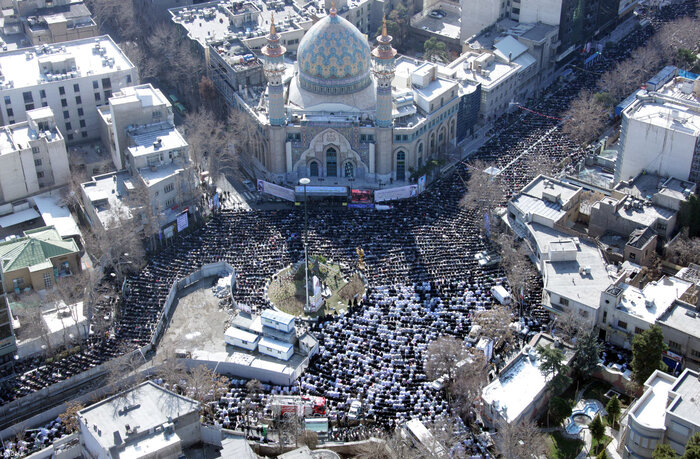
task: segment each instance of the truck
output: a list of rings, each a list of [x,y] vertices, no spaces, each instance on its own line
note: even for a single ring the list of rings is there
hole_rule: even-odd
[[[506,305],[511,303],[512,299],[511,295],[504,287],[500,285],[495,286],[491,287],[491,293],[496,300],[502,305]]]
[[[348,412],[348,419],[353,420],[354,420],[358,419],[361,413],[362,407],[362,403],[358,400],[353,400],[350,405],[350,408]]]
[[[294,396],[281,396],[274,396],[271,403],[271,408],[275,418],[283,418],[290,417],[295,415],[299,417],[322,416],[326,415],[326,401],[324,397]]]

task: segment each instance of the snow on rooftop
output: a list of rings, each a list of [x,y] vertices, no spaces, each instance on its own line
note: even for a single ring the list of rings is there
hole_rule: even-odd
[[[676,299],[680,298],[692,284],[679,278],[665,276],[658,281],[648,283],[642,290],[627,284],[621,284],[620,286],[623,290],[622,297],[620,303],[617,307],[628,314],[638,317],[649,323],[654,323]]]
[[[92,76],[96,77],[112,73],[118,70],[132,69],[134,66],[109,36],[80,39],[52,45],[45,45],[19,49],[0,53],[0,70],[5,78],[1,89],[29,87],[59,80],[68,80],[81,77]],[[97,51],[97,45],[103,51]]]
[[[41,213],[42,218],[47,226],[54,226],[61,237],[69,237],[82,234],[69,210],[65,205],[61,205],[60,198],[47,194],[33,197],[35,204]]]
[[[636,419],[638,423],[652,429],[662,429],[665,424],[665,412],[668,393],[676,379],[668,375],[664,375],[657,372],[652,375],[652,380],[648,382],[649,386],[642,397],[633,407],[631,413]]]
[[[189,145],[176,128],[168,123],[161,123],[158,125],[150,126],[147,128],[129,131],[129,134],[135,145],[128,148],[130,154],[135,157],[187,147]]]

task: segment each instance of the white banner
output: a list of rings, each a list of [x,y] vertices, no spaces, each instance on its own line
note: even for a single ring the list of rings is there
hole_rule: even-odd
[[[375,202],[382,202],[389,201],[412,198],[416,196],[418,191],[417,185],[410,185],[406,186],[379,190],[374,191],[374,198]]]
[[[281,186],[262,180],[257,180],[257,188],[259,192],[265,193],[293,202],[295,201],[295,194],[293,189],[288,188]]]
[[[183,212],[183,213],[177,216],[177,229],[178,233],[183,231],[184,230],[188,227],[188,214],[187,212]]]

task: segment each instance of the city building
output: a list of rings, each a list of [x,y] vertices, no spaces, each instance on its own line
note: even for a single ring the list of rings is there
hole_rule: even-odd
[[[488,0],[461,0],[461,41],[464,42],[477,35],[494,24],[500,19],[506,16],[508,5],[504,2]]]
[[[70,180],[69,160],[63,136],[57,127],[53,111],[48,107],[32,109],[27,112],[27,120],[0,128],[0,204],[16,201],[50,189],[67,184]]]
[[[610,285],[600,296],[600,307],[602,314],[598,323],[601,338],[618,346],[630,348],[633,336],[646,330],[658,320],[669,308],[676,301],[693,285],[689,282],[675,277],[665,276],[656,281],[649,282],[641,288],[633,286],[621,280]]]
[[[672,73],[669,82],[660,87],[647,82],[647,90],[642,90],[636,93],[636,97],[622,110],[622,123],[619,144],[619,152],[615,167],[615,182],[625,181],[645,172],[697,183],[700,178],[700,110],[700,79],[692,79],[678,76],[674,78]]]
[[[565,357],[562,363],[567,366],[574,355],[574,350],[557,339],[540,333],[521,349],[517,356],[500,371],[499,376],[482,390],[481,397],[483,401],[482,414],[484,421],[491,426],[496,426],[503,422],[510,424],[516,424],[523,421],[536,419],[547,406],[550,395],[546,385],[555,375],[545,375],[540,370],[541,359],[537,350],[538,346],[547,347],[554,346],[562,351]]]
[[[125,167],[125,158],[127,146],[127,128],[131,126],[139,126],[167,122],[174,125],[174,118],[172,105],[161,91],[154,88],[150,83],[126,87],[112,94],[108,101],[108,104],[97,107],[100,125],[100,137],[108,149],[115,167],[118,171]]]
[[[8,363],[13,361],[17,351],[16,337],[14,332],[12,316],[5,292],[4,287],[2,293],[0,296],[0,368]]]
[[[80,252],[75,241],[71,238],[62,238],[53,226],[25,231],[23,237],[13,238],[0,242],[0,249],[2,284],[5,291],[18,293],[32,289],[37,290],[50,289],[61,277],[70,276],[81,271]]]
[[[685,367],[698,371],[700,368],[700,310],[698,307],[680,300],[676,300],[656,319],[656,324],[660,326],[663,332],[665,341],[668,346],[670,351],[681,356],[683,359]]]
[[[175,458],[181,455],[184,448],[194,445],[202,441],[202,437],[198,402],[165,389],[150,381],[146,381],[140,385],[90,406],[78,412],[81,450],[82,457],[100,458],[131,457],[150,457]]]
[[[91,181],[81,184],[83,211],[90,226],[97,226],[107,230],[112,230],[118,228],[123,220],[131,219],[135,213],[128,204],[129,193],[136,189],[129,171],[122,170],[104,174],[93,176]]]
[[[81,39],[52,45],[43,45],[0,53],[0,118],[3,124],[13,124],[26,120],[28,111],[42,107],[50,107],[56,117],[56,125],[68,145],[99,138],[100,133],[97,107],[107,103],[113,92],[137,83],[138,75],[134,66],[108,35],[94,38]]]
[[[60,0],[48,0],[28,1],[15,1],[18,8],[18,14],[21,18],[23,30],[31,46],[36,46],[93,37],[97,36],[99,32],[97,25],[92,18],[90,11],[82,1]]]
[[[618,452],[625,458],[639,458],[650,459],[654,450],[659,443],[669,443],[678,455],[683,455],[688,440],[693,434],[700,431],[700,412],[697,408],[697,398],[700,393],[700,375],[695,371],[686,368],[680,376],[676,377],[657,370],[644,382],[645,392],[631,407],[628,414],[621,422]]]

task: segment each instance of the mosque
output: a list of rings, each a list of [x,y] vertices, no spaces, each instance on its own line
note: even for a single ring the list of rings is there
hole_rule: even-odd
[[[304,35],[297,49],[296,62],[290,62],[272,19],[266,45],[262,49],[263,69],[267,82],[265,94],[258,106],[249,111],[257,121],[264,138],[263,147],[253,154],[266,173],[266,178],[280,184],[296,184],[301,177],[308,177],[317,185],[364,185],[368,187],[395,186],[413,182],[428,162],[456,145],[457,118],[460,98],[459,83],[443,73],[444,67],[403,57],[398,58],[385,24],[373,50],[366,37],[332,7],[326,16],[317,21]]]

